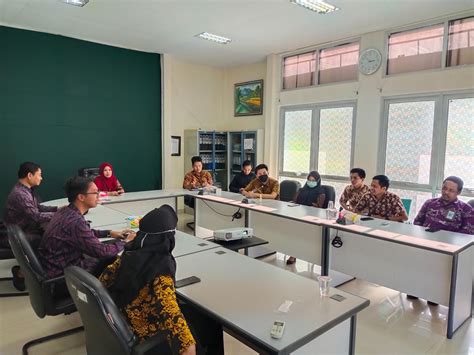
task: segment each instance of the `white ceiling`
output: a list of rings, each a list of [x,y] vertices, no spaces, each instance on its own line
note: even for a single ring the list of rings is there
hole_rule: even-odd
[[[346,38],[378,30],[401,26],[455,13],[474,10],[474,0],[327,0],[342,9],[329,15],[319,15],[292,4],[287,0],[92,0],[83,8],[67,5],[58,0],[0,0],[0,23],[9,26],[29,29],[149,52],[168,53],[187,61],[222,67],[234,66],[263,60],[267,54],[283,52],[330,41]],[[231,44],[221,45],[193,37],[204,30],[233,39]]]

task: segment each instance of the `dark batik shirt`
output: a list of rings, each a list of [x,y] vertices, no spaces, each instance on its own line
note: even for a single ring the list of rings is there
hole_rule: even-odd
[[[239,193],[241,188],[245,188],[255,177],[256,179],[256,175],[252,172],[246,176],[243,172],[239,172],[241,173],[236,174],[233,179],[229,186],[229,191],[237,193]]]
[[[364,184],[358,189],[351,185],[346,186],[346,187],[341,195],[339,202],[341,206],[345,209],[352,211],[365,194],[370,193],[370,188]]]
[[[401,216],[405,210],[402,202],[400,198],[395,194],[387,191],[380,200],[375,197],[372,193],[368,193],[362,196],[356,207],[354,208],[354,212],[361,214],[362,213],[366,213],[369,215],[377,216],[381,216],[387,218],[397,216]]]
[[[56,212],[47,227],[44,234],[39,247],[38,252],[40,262],[49,277],[56,277],[62,275],[65,268],[72,265],[81,267],[92,272],[99,261],[96,259],[112,257],[116,255],[123,250],[125,242],[121,241],[117,241],[109,244],[101,243],[98,238],[107,236],[109,231],[100,231],[91,229],[84,217],[74,205],[70,205],[62,208]],[[85,258],[86,255],[93,258]]]
[[[4,220],[5,224],[17,224],[25,233],[32,234],[41,235],[43,231],[42,232],[41,224],[50,221],[53,215],[57,210],[57,207],[45,206],[39,204],[31,188],[27,187],[19,182],[15,184],[15,185],[8,196],[6,202],[4,214]]]
[[[474,234],[474,209],[468,204],[458,200],[448,203],[444,202],[441,198],[434,198],[425,202],[414,221],[414,224],[437,229],[468,234]]]

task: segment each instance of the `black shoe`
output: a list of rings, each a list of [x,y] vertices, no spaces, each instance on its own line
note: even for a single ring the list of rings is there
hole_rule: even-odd
[[[418,299],[418,297],[416,296],[407,294],[407,299],[412,300]]]
[[[289,265],[294,264],[296,262],[296,258],[292,256],[291,256],[287,259],[286,264]]]
[[[428,305],[433,306],[437,306],[440,304],[431,301],[427,301]]]
[[[14,266],[11,270],[13,277],[13,286],[19,291],[24,291],[26,290],[25,281],[23,277],[19,277],[18,274],[19,270],[20,272],[20,267],[18,266]]]

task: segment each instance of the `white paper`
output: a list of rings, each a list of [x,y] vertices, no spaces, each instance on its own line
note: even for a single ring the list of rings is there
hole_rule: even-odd
[[[290,307],[291,306],[293,302],[289,300],[287,300],[283,303],[282,303],[278,309],[279,312],[286,313],[289,311]]]
[[[254,146],[254,139],[252,138],[247,138],[245,139],[244,140],[244,150],[252,150],[254,149],[253,144]]]

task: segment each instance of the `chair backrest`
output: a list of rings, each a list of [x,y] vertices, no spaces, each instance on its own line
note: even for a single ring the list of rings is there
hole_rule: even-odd
[[[79,176],[92,179],[99,175],[99,168],[97,167],[90,167],[88,168],[81,168],[78,170],[78,174]]]
[[[474,199],[470,200],[467,202],[470,206],[474,208]]]
[[[15,258],[12,251],[8,241],[8,236],[7,229],[3,221],[0,221],[0,260],[14,259]]]
[[[48,314],[48,310],[52,302],[52,295],[46,291],[42,285],[43,281],[47,279],[46,275],[37,257],[24,233],[21,228],[15,225],[8,225],[7,228],[9,241],[14,255],[24,275],[26,284],[30,299],[31,304],[36,314],[41,318]]]
[[[88,272],[76,266],[71,266],[65,269],[65,276],[67,287],[79,313],[83,323],[85,331],[87,353],[90,355],[112,354],[116,355],[123,354],[131,354],[133,347],[137,340],[128,323],[100,281]]]
[[[322,208],[327,208],[328,206],[329,201],[333,201],[331,202],[335,203],[335,196],[336,196],[334,187],[329,185],[322,185],[320,186],[324,189],[325,195],[326,197],[323,205]]]
[[[410,213],[410,212],[412,201],[411,199],[406,199],[402,198],[401,200],[404,207],[407,215],[411,214]]]
[[[281,201],[292,201],[294,198],[297,192],[301,187],[301,185],[298,181],[292,180],[285,180],[280,183],[280,193],[279,197]]]

